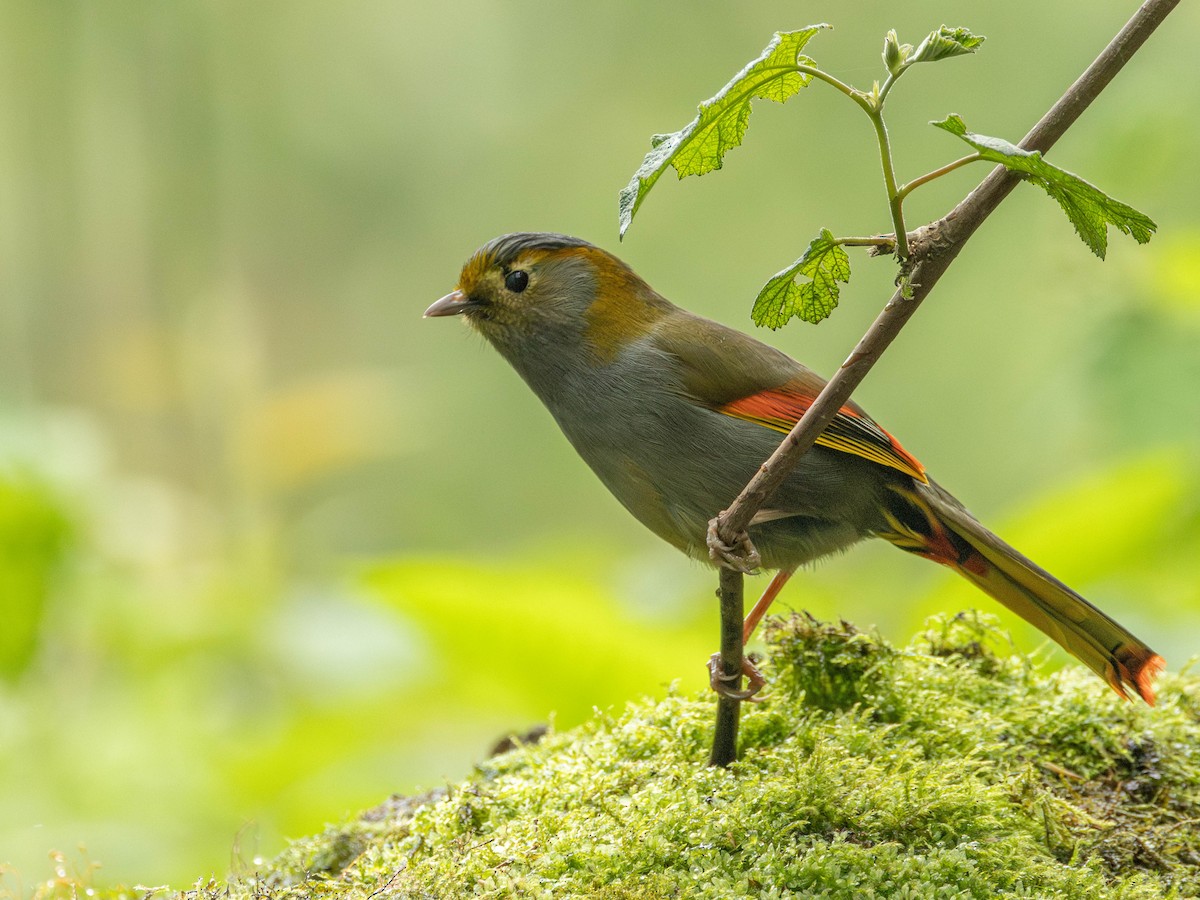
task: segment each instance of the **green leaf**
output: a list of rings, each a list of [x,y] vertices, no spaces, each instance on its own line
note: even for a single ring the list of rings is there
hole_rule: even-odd
[[[813,60],[800,54],[803,47],[820,30],[830,26],[819,24],[797,31],[777,33],[759,57],[752,61],[714,96],[698,105],[698,116],[681,130],[670,134],[653,136],[651,149],[619,197],[620,236],[624,235],[644,198],[668,167],[674,167],[680,179],[688,175],[702,175],[722,167],[724,154],[741,143],[748,125],[752,99],[760,98],[783,103],[808,84],[812,76],[797,71],[798,64],[813,65]]]
[[[936,31],[929,34],[906,59],[908,65],[924,62],[932,62],[972,53],[982,45],[986,38],[972,33],[964,27],[950,27],[943,25]]]
[[[930,123],[957,136],[977,150],[983,159],[1001,164],[1041,188],[1059,204],[1084,242],[1102,260],[1107,250],[1107,226],[1111,225],[1134,238],[1140,245],[1148,242],[1157,228],[1156,223],[1141,212],[1110,197],[1091,184],[1075,175],[1046,162],[1039,151],[1026,151],[1002,139],[969,133],[961,117],[952,114],[942,121]]]
[[[768,280],[757,296],[752,311],[752,320],[758,325],[778,330],[794,316],[815,324],[830,315],[837,305],[840,291],[838,282],[848,283],[850,276],[850,262],[845,250],[838,244],[830,231],[823,229],[813,241],[800,259]],[[797,284],[796,279],[802,277],[810,280]]]

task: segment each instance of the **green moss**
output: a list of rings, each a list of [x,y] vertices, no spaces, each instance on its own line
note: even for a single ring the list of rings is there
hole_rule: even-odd
[[[873,635],[796,616],[768,629],[767,697],[744,708],[741,760],[728,771],[705,766],[713,709],[711,698],[678,696],[633,705],[620,715],[600,713],[587,725],[493,757],[453,789],[419,798],[393,800],[344,826],[299,842],[260,872],[199,886],[189,897],[292,898],[598,897],[602,898],[865,897],[1180,897],[1200,895],[1200,680],[1176,675],[1163,678],[1157,709],[1121,702],[1099,680],[1078,668],[1039,678],[1021,656],[997,656],[998,634],[976,616],[937,621],[907,649],[897,650]]]

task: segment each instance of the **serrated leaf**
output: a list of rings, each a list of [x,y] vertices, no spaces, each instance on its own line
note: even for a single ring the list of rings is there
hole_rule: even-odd
[[[724,154],[740,144],[747,128],[753,99],[760,98],[783,103],[811,81],[811,76],[797,71],[797,64],[814,64],[810,58],[801,55],[801,50],[817,32],[830,26],[819,24],[795,31],[777,33],[760,56],[753,60],[714,96],[699,105],[697,117],[681,130],[671,134],[653,136],[651,149],[619,197],[620,236],[624,235],[644,198],[668,167],[674,167],[681,179],[688,175],[702,175],[722,167]]]
[[[830,231],[823,229],[811,243],[803,256],[767,281],[756,298],[751,315],[755,324],[777,330],[795,316],[815,325],[831,314],[838,304],[840,287],[838,283],[848,283],[850,276],[850,262],[845,250],[838,244]],[[797,278],[809,279],[798,284]]]
[[[976,35],[962,27],[951,27],[943,25],[936,31],[929,34],[906,59],[908,64],[938,61],[975,52],[985,40],[984,36]]]
[[[1142,244],[1148,242],[1157,228],[1156,223],[1143,213],[1112,198],[1085,180],[1045,161],[1040,152],[1024,150],[1003,139],[968,132],[962,117],[951,115],[942,121],[930,123],[955,135],[976,149],[982,158],[1003,165],[1042,189],[1060,205],[1080,237],[1097,256],[1104,260],[1107,247],[1107,226],[1111,225]]]

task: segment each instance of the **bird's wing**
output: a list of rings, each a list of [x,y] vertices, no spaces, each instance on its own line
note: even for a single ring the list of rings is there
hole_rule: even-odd
[[[854,403],[841,408],[829,426],[816,440],[817,444],[862,457],[903,472],[923,482],[928,482],[922,464],[906,451],[890,434],[871,419]],[[782,433],[788,433],[816,398],[817,393],[800,379],[792,379],[778,387],[759,391],[715,408],[718,412],[762,425]]]
[[[681,386],[690,400],[725,415],[747,421],[784,433],[789,432],[815,399],[826,382],[790,357],[740,332],[684,312],[661,322],[651,335],[655,348],[678,360]],[[844,405],[815,443],[838,451],[853,454],[927,482],[923,465],[852,401]]]

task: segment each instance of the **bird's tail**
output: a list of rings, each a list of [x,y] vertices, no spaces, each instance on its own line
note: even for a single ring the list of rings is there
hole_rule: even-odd
[[[1129,699],[1131,689],[1152,706],[1155,702],[1154,681],[1165,665],[1165,660],[1110,617],[982,526],[954,497],[932,481],[909,488],[893,487],[895,494],[884,510],[890,529],[879,535],[897,546],[954,569],[1012,611],[1045,633],[1104,679],[1124,698]]]

